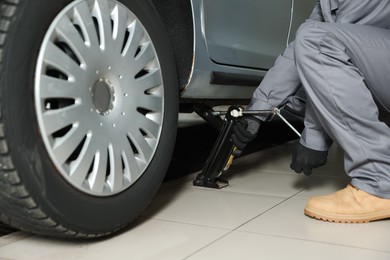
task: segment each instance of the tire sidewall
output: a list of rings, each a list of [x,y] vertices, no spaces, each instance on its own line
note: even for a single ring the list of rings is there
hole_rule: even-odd
[[[72,1],[68,0],[37,0],[35,1],[21,1],[18,12],[14,19],[7,36],[7,46],[4,50],[5,54],[4,76],[2,80],[5,103],[3,112],[12,158],[21,180],[32,197],[45,213],[64,227],[85,232],[110,232],[135,219],[149,203],[155,194],[163,179],[170,160],[176,135],[178,103],[178,96],[177,79],[173,57],[165,31],[151,3],[147,0],[118,0],[131,10],[142,22],[153,42],[158,56],[163,76],[164,90],[164,117],[161,135],[157,149],[153,158],[143,175],[130,187],[125,191],[112,197],[97,197],[85,194],[71,186],[62,176],[51,161],[48,153],[43,143],[35,112],[34,97],[34,83],[36,63],[41,44],[48,28],[58,13]]]

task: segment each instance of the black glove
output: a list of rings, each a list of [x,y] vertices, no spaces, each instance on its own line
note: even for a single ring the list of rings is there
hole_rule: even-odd
[[[293,151],[292,162],[289,167],[297,173],[301,173],[303,171],[305,175],[309,175],[312,173],[312,169],[315,168],[319,167],[323,165],[327,162],[328,151],[319,151],[308,148],[299,143],[298,143]]]
[[[234,155],[238,156],[241,155],[242,151],[247,145],[251,141],[256,138],[260,125],[261,121],[257,118],[253,116],[244,116],[239,118],[233,127],[233,133],[231,139],[233,143],[237,148],[234,152]]]

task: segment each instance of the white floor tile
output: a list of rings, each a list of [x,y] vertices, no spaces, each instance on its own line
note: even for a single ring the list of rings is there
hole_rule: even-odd
[[[228,230],[162,221],[155,220],[140,221],[131,229],[112,238],[94,242],[60,240],[56,240],[34,236],[0,248],[0,259],[29,259],[44,260],[92,259],[96,260],[103,259],[145,259],[168,260],[183,259],[197,250],[205,246],[229,232]]]
[[[367,249],[390,252],[390,242],[387,232],[390,228],[390,221],[381,221],[364,224],[346,224],[332,223],[320,221],[304,216],[303,210],[307,200],[295,199],[289,199],[280,205],[253,220],[242,227],[238,230],[259,233],[291,238],[316,241],[320,242],[357,247]]]
[[[333,259],[375,260],[390,259],[390,241],[387,234],[390,229],[390,220],[363,224],[338,224],[319,221],[304,216],[303,209],[310,196],[328,194],[343,188],[350,182],[343,169],[343,153],[336,145],[331,148],[327,165],[315,170],[311,176],[297,175],[290,170],[291,154],[296,141],[288,143],[236,159],[228,175],[230,186],[219,191],[192,186],[192,181],[199,172],[171,182],[164,183],[157,196],[139,221],[127,230],[108,239],[96,241],[75,241],[51,239],[20,233],[13,237],[0,239],[0,259],[56,259],[159,259],[189,259],[193,260],[266,259],[312,260]]]
[[[164,190],[157,195],[152,204],[143,215],[152,218],[207,226],[234,229],[260,214],[270,208],[281,202],[283,198],[236,193],[217,190],[212,190],[204,188],[186,187],[182,187],[178,190],[173,188],[168,190]]]
[[[257,172],[253,171],[246,172],[232,172],[228,178],[230,185],[222,191],[227,191],[260,195],[287,197],[292,196],[308,187],[319,179],[315,177],[311,178],[303,175],[302,174],[288,173],[266,172],[262,171]]]
[[[390,259],[390,253],[384,252],[373,251],[350,247],[346,247],[302,240],[297,240],[280,237],[268,236],[259,234],[240,232],[233,232],[204,249],[189,257],[188,260],[235,260],[240,259],[257,260],[261,259],[284,260],[318,260],[343,259],[366,260],[386,260]]]

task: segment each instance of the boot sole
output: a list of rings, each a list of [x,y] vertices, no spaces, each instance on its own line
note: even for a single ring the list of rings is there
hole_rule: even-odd
[[[330,222],[341,223],[366,223],[379,220],[389,219],[390,217],[390,211],[386,211],[374,213],[370,213],[358,215],[358,216],[354,215],[350,215],[332,214],[328,212],[323,212],[311,209],[309,209],[305,208],[304,213],[308,216],[316,219],[319,220]]]

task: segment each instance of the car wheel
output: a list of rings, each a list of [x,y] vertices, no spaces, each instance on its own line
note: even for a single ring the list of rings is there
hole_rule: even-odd
[[[148,0],[38,0],[34,1],[9,0],[1,2],[0,82],[0,219],[14,227],[39,234],[66,237],[93,237],[106,235],[120,229],[132,221],[144,210],[159,188],[170,161],[176,135],[178,95],[177,77],[173,56],[162,24],[156,11]]]

